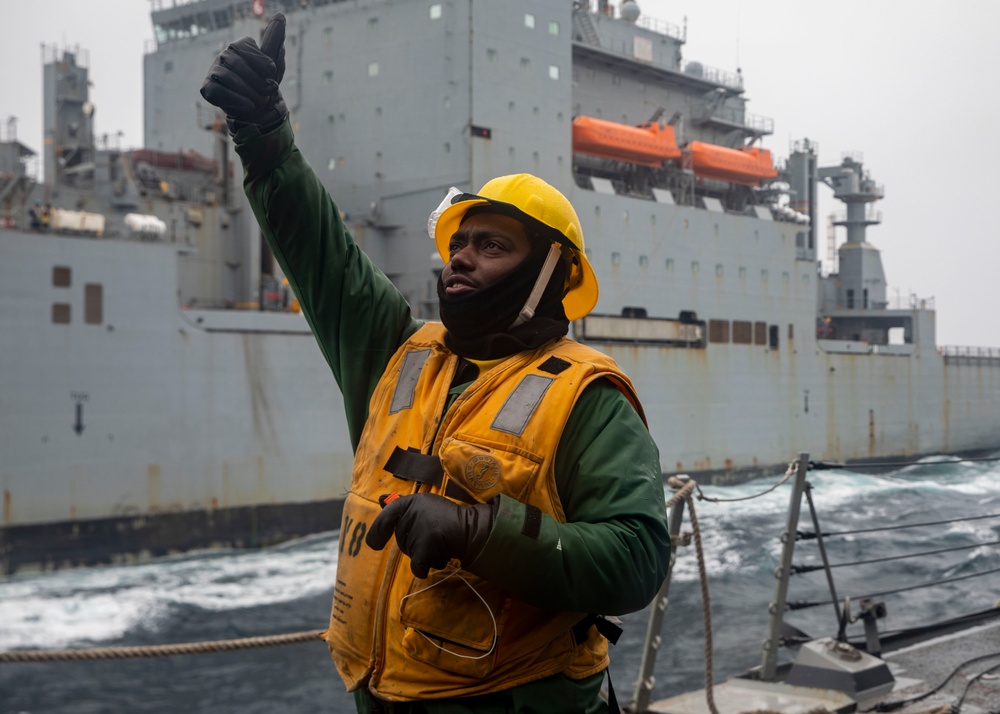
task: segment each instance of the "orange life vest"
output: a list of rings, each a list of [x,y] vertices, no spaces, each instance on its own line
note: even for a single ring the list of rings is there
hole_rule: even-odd
[[[558,673],[577,679],[602,671],[608,664],[607,641],[591,626],[584,641],[577,643],[572,630],[587,614],[544,610],[510,596],[500,583],[491,583],[459,568],[456,560],[445,570],[432,570],[427,579],[416,579],[394,541],[379,553],[364,544],[364,535],[380,509],[378,498],[381,494],[426,492],[465,493],[481,503],[500,493],[536,508],[563,523],[566,518],[555,487],[554,460],[560,437],[575,402],[588,384],[601,377],[611,380],[643,415],[631,383],[608,356],[564,338],[536,350],[517,354],[482,374],[444,411],[459,359],[444,346],[444,327],[431,322],[416,332],[395,354],[374,391],[357,453],[340,532],[340,550],[329,630],[325,634],[334,661],[349,690],[365,686],[381,698],[398,701],[471,696],[501,690]],[[442,470],[437,484],[401,480],[383,468],[398,447],[438,457]]]

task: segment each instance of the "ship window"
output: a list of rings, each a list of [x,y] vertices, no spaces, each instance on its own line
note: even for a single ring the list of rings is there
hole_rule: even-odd
[[[98,284],[85,284],[84,317],[85,324],[101,324],[103,321],[103,292],[102,285]]]
[[[849,310],[854,308],[854,289],[847,289],[846,294],[846,306]]]
[[[487,48],[487,57],[490,62],[496,62],[498,58],[498,53],[496,49]]]
[[[379,62],[370,62],[368,65],[368,76],[373,77],[378,76],[379,72]]]
[[[754,345],[764,345],[767,341],[767,326],[765,322],[754,322]]]
[[[52,283],[54,287],[70,287],[71,283],[71,268],[63,266],[53,266]]]
[[[548,30],[550,35],[558,36],[560,30],[559,23],[555,21],[550,21],[548,25]]]
[[[526,70],[530,69],[531,63],[530,58],[522,57],[520,60],[520,64],[521,68]]]
[[[751,344],[752,338],[752,324],[748,321],[733,321],[732,326],[732,341],[736,344]]]
[[[332,83],[333,79],[333,70],[325,70],[324,73],[324,79],[327,84]]]
[[[794,338],[794,327],[792,323],[789,323],[788,328],[788,339],[790,340]]]
[[[71,306],[67,303],[54,303],[52,306],[52,322],[56,324],[69,324],[71,317]]]
[[[709,342],[716,343],[729,343],[729,320],[709,320]]]
[[[442,13],[442,5],[439,3],[435,3],[430,6],[429,11],[429,16],[431,20],[441,19]]]
[[[612,252],[611,257],[612,265],[618,266],[621,262],[621,256],[620,252]]]
[[[648,256],[644,255],[640,255],[639,258],[639,263],[640,267],[647,267],[648,265]]]
[[[525,27],[531,29],[535,29],[535,16],[530,13],[525,13],[524,17],[524,21]]]
[[[869,307],[868,293],[868,289],[864,287],[863,292],[863,303],[862,307],[866,309]],[[808,274],[806,274],[805,277],[808,278]]]
[[[777,349],[779,345],[779,327],[776,325],[771,325],[769,328],[769,347],[772,349]]]
[[[378,17],[372,17],[368,19],[368,27],[369,31],[376,31],[378,24]]]
[[[549,65],[549,77],[554,80],[559,80],[559,67],[555,65]]]
[[[214,16],[216,29],[220,29],[232,25],[232,12],[231,8],[227,8],[220,11],[215,11]]]

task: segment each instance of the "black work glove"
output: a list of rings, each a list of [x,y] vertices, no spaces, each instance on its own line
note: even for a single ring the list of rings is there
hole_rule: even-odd
[[[279,90],[279,84],[285,72],[285,16],[278,12],[270,20],[263,33],[260,46],[250,37],[245,37],[231,44],[217,56],[204,81],[200,91],[205,100],[224,111],[232,135],[248,124],[257,125],[265,132],[277,126],[287,116],[288,110]]]
[[[457,558],[464,566],[470,564],[482,550],[493,526],[499,504],[499,495],[488,502],[467,507],[435,494],[419,493],[400,497],[386,505],[373,522],[366,535],[366,545],[376,550],[382,550],[394,533],[400,550],[411,558],[410,569],[417,578],[426,578],[430,568],[443,569],[452,558]]]

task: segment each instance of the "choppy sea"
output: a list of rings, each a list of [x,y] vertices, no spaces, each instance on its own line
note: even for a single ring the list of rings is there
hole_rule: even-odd
[[[185,555],[132,566],[92,568],[14,577],[0,582],[0,650],[122,646],[204,641],[322,629],[326,624],[338,552],[338,534],[331,532],[260,551],[216,551]],[[1000,597],[1000,573],[958,580],[964,576],[1000,568],[1000,517],[961,520],[1000,512],[1000,462],[954,462],[931,458],[920,464],[881,474],[815,470],[809,477],[821,527],[828,533],[946,520],[946,524],[827,537],[829,560],[838,565],[913,553],[913,558],[833,568],[838,596],[858,596],[932,583],[936,585],[883,596],[888,612],[881,629],[894,630],[988,608]],[[202,712],[247,714],[278,711],[339,714],[354,710],[333,668],[323,642],[319,642],[205,655],[45,664],[0,664],[0,712]],[[724,503],[696,501],[710,587],[716,678],[759,665],[780,550],[791,488],[788,483],[757,499]],[[679,550],[656,670],[655,699],[703,686],[705,673],[703,606],[694,547]],[[612,651],[612,674],[620,702],[629,702],[640,662],[648,611],[624,617],[625,634]],[[836,634],[837,624],[832,605],[794,611],[787,620],[814,637]],[[789,599],[826,601],[831,598],[822,572],[794,576]],[[781,477],[724,488],[703,487],[706,497],[737,498],[762,492]],[[814,540],[797,543],[795,563],[817,563],[819,558]],[[812,530],[807,508],[803,507],[803,529]],[[860,636],[860,623],[848,631]]]

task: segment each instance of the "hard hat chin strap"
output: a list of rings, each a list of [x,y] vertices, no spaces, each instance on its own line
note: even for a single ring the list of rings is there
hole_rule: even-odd
[[[536,308],[561,257],[562,251],[558,243],[553,242],[542,266],[533,288],[517,317],[510,327],[514,328],[530,320],[534,316]]]

